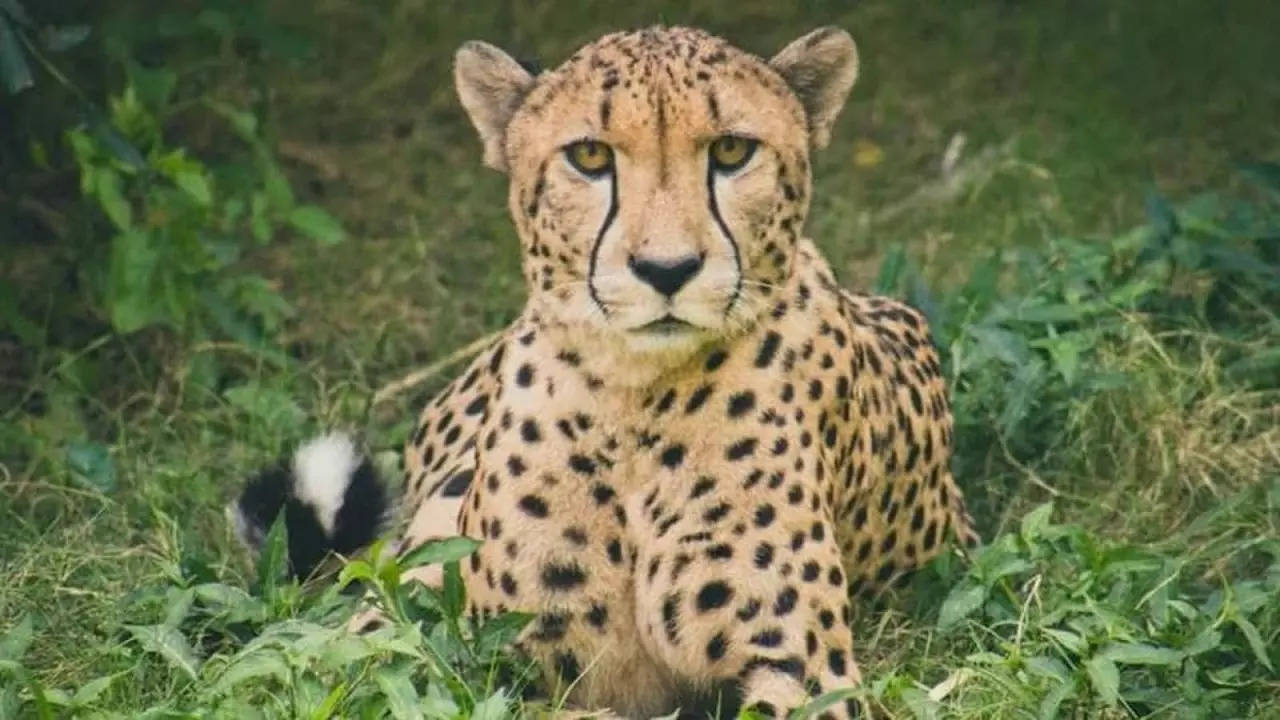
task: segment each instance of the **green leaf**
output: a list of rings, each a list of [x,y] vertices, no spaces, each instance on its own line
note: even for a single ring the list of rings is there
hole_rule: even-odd
[[[291,226],[324,246],[331,246],[343,241],[346,232],[338,221],[321,208],[311,205],[304,205],[295,208],[288,216],[288,221]]]
[[[339,704],[346,696],[348,689],[348,683],[342,682],[333,688],[318,707],[311,714],[311,720],[327,720],[334,715],[337,710]]]
[[[114,492],[117,487],[115,469],[108,448],[100,443],[77,441],[69,444],[66,450],[66,460],[73,477],[79,484],[105,494]]]
[[[1189,656],[1194,656],[1215,649],[1220,646],[1222,639],[1222,633],[1211,626],[1209,626],[1196,635],[1186,647],[1183,651]]]
[[[76,690],[71,699],[72,704],[76,706],[82,707],[94,702],[110,685],[115,678],[115,675],[107,675],[95,679],[88,682]]]
[[[483,656],[500,650],[510,645],[516,638],[524,627],[533,620],[534,615],[529,613],[511,612],[506,612],[485,622],[475,633],[475,641],[477,652]]]
[[[1087,645],[1085,641],[1079,634],[1069,631],[1050,628],[1046,628],[1042,631],[1047,635],[1055,640],[1066,649],[1077,654],[1084,652]]]
[[[374,674],[374,679],[388,701],[388,706],[392,716],[399,720],[420,720],[423,716],[418,707],[418,693],[409,679],[407,670],[387,668],[379,668]]]
[[[152,236],[141,230],[131,230],[113,237],[109,274],[108,302],[113,326],[119,333],[129,333],[156,322],[163,314],[159,299],[154,292],[154,281],[159,262],[159,256],[153,244]]]
[[[444,572],[442,593],[443,599],[443,608],[447,618],[456,619],[462,616],[465,603],[465,587],[463,583],[458,562],[450,561],[443,565]]]
[[[952,629],[981,606],[987,597],[987,587],[967,581],[952,589],[943,603],[939,613],[938,627],[942,632]]]
[[[979,346],[993,357],[1007,364],[1014,366],[1022,365],[1026,360],[1029,354],[1029,350],[1026,340],[1022,336],[997,326],[991,325],[975,325],[967,328],[968,332]]]
[[[1116,664],[1111,660],[1103,656],[1095,656],[1086,663],[1086,671],[1096,694],[1109,705],[1113,705],[1118,700],[1119,680],[1119,673]]]
[[[470,715],[470,720],[501,720],[512,716],[511,709],[511,700],[506,694],[505,690],[501,688],[493,694],[476,704]]]
[[[258,574],[257,581],[260,595],[269,602],[273,601],[280,578],[284,575],[287,564],[287,533],[283,508],[274,520],[263,543],[257,563]]]
[[[1267,652],[1267,646],[1256,626],[1247,618],[1237,613],[1233,613],[1230,619],[1244,635],[1253,653],[1260,663],[1270,671],[1274,671],[1273,667]]]
[[[1026,514],[1021,521],[1020,532],[1024,541],[1029,543],[1042,537],[1045,529],[1049,527],[1049,521],[1053,511],[1053,503],[1049,501],[1038,506]]]
[[[344,588],[354,581],[372,581],[375,577],[375,573],[372,565],[364,560],[351,560],[346,563],[339,574],[338,581],[338,585]]]
[[[26,614],[0,638],[0,660],[4,660],[17,662],[21,661],[32,641],[34,636],[34,624],[31,615]]]
[[[262,151],[259,155],[263,175],[265,196],[272,209],[282,214],[287,213],[293,210],[295,203],[294,195],[288,181],[269,155]]]
[[[250,681],[259,686],[265,678],[273,677],[283,685],[287,685],[292,674],[283,653],[271,648],[252,650],[237,656],[208,687],[206,692],[216,696],[229,694],[244,682]]]
[[[1037,715],[1040,720],[1056,720],[1059,716],[1059,709],[1064,700],[1076,690],[1076,683],[1073,679],[1058,685],[1045,695],[1039,706]]]
[[[95,194],[105,213],[117,228],[123,231],[128,231],[132,226],[132,206],[124,195],[121,180],[118,173],[106,167],[98,167],[94,174],[95,180]]]
[[[211,187],[202,172],[192,169],[179,170],[174,179],[177,185],[185,192],[202,206],[208,206],[212,204],[213,199]]]
[[[1053,679],[1059,682],[1069,682],[1070,674],[1064,663],[1057,658],[1041,655],[1026,658],[1024,662],[1028,670],[1040,676]]]
[[[11,27],[8,19],[4,16],[0,16],[0,75],[8,91],[13,95],[33,85],[34,80],[16,32]]]
[[[1185,656],[1182,652],[1167,648],[1163,648],[1143,643],[1111,643],[1101,649],[1099,655],[1119,664],[1134,665],[1172,665],[1180,663]]]
[[[197,677],[200,662],[187,640],[177,629],[163,625],[140,626],[136,625],[126,625],[124,626],[146,651],[160,655],[168,661],[172,666],[181,671],[194,681]]]
[[[84,42],[90,36],[90,28],[86,25],[74,25],[59,27],[48,27],[41,33],[43,42],[46,48],[53,52],[62,52],[72,48]]]
[[[909,687],[902,690],[900,696],[916,720],[935,720],[939,717],[938,712],[940,708],[940,704],[930,698],[926,692],[916,687]]]
[[[126,67],[130,87],[134,90],[139,101],[154,113],[163,112],[168,106],[179,79],[178,74],[173,70],[165,66],[147,67],[131,60]]]
[[[404,569],[459,560],[470,555],[482,544],[478,540],[462,536],[430,540],[401,556],[398,564]]]
[[[229,389],[223,393],[230,404],[272,428],[289,428],[298,426],[305,421],[305,412],[289,395],[279,389],[263,386],[257,383],[247,383]]]

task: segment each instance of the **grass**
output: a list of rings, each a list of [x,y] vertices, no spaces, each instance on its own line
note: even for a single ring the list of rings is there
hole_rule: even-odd
[[[453,624],[448,595],[408,599],[403,618],[427,618],[429,637],[397,629],[359,648],[325,634],[349,601],[331,592],[304,593],[257,575],[234,546],[219,510],[246,474],[322,425],[354,426],[391,462],[420,404],[447,379],[447,371],[373,405],[376,392],[508,322],[522,301],[515,236],[506,218],[502,177],[485,170],[449,83],[448,60],[459,41],[479,37],[551,63],[603,31],[660,20],[705,26],[765,55],[816,24],[839,23],[859,40],[863,73],[829,150],[815,160],[817,195],[808,227],[849,287],[880,287],[929,306],[947,355],[958,421],[957,470],[990,545],[972,560],[939,563],[906,596],[859,617],[856,645],[871,702],[893,717],[1280,717],[1280,528],[1280,334],[1275,190],[1241,178],[1238,162],[1280,157],[1280,77],[1266,71],[1279,15],[1274,3],[1044,3],[815,2],[699,2],[678,13],[646,0],[619,7],[566,1],[462,7],[412,0],[383,3],[275,1],[272,13],[300,27],[319,51],[309,63],[273,63],[243,87],[267,89],[257,102],[300,195],[343,218],[350,239],[315,252],[269,246],[247,261],[280,287],[297,312],[276,338],[291,359],[283,362],[231,343],[188,344],[152,330],[126,338],[93,334],[74,345],[4,346],[11,375],[0,392],[0,717],[99,712],[135,717],[140,708],[286,715],[405,711],[411,691],[440,714],[498,715],[505,706],[492,649]],[[37,286],[23,300],[35,318],[54,291]],[[392,560],[375,563],[393,598]],[[944,173],[943,155],[962,142],[958,161]],[[224,680],[235,666],[249,679]]]

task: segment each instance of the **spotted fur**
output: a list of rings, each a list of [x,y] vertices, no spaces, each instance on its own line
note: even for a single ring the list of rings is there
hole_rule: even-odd
[[[404,548],[460,532],[484,542],[463,568],[472,613],[524,610],[537,616],[517,645],[544,666],[550,686],[572,687],[572,702],[637,718],[666,713],[716,688],[736,688],[743,704],[778,717],[818,694],[860,682],[849,624],[851,595],[885,588],[940,552],[948,536],[977,541],[951,473],[952,419],[938,360],[924,316],[896,300],[841,290],[815,246],[801,235],[810,199],[810,152],[823,146],[857,72],[856,51],[846,32],[831,28],[814,31],[766,62],[697,29],[652,28],[607,36],[583,48],[557,69],[534,77],[494,46],[470,42],[457,55],[458,92],[482,139],[486,164],[510,174],[509,208],[521,240],[529,300],[521,316],[425,409],[405,449],[409,507],[416,509],[402,540]],[[615,164],[608,177],[586,177],[564,158],[564,148],[583,139],[608,144]],[[718,172],[708,157],[708,145],[726,134],[757,142],[749,162],[733,172]],[[673,271],[678,261],[698,266],[671,294],[634,270],[642,260]],[[851,702],[825,715],[846,718],[859,709]],[[414,572],[414,578],[434,584],[435,569]]]

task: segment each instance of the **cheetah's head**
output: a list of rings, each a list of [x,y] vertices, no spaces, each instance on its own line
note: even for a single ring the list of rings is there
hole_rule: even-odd
[[[634,353],[685,355],[709,341],[750,327],[790,275],[810,196],[810,150],[823,147],[857,73],[856,47],[846,31],[822,28],[796,40],[767,62],[703,32],[685,28],[652,28],[606,36],[580,50],[556,70],[534,76],[497,47],[475,41],[457,52],[455,71],[458,93],[483,142],[485,163],[510,175],[509,205],[522,241],[524,270],[533,304],[549,320],[572,329],[602,334]]]

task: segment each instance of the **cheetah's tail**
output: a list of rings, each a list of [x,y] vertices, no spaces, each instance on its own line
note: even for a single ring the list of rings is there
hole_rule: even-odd
[[[260,550],[275,519],[283,512],[287,535],[288,565],[292,576],[302,579],[310,577],[331,552],[348,555],[371,543],[383,529],[388,512],[388,493],[372,462],[358,451],[352,439],[344,433],[332,433],[314,438],[298,448],[291,458],[284,458],[250,478],[236,499],[227,505],[226,514],[241,542],[254,552]]]

